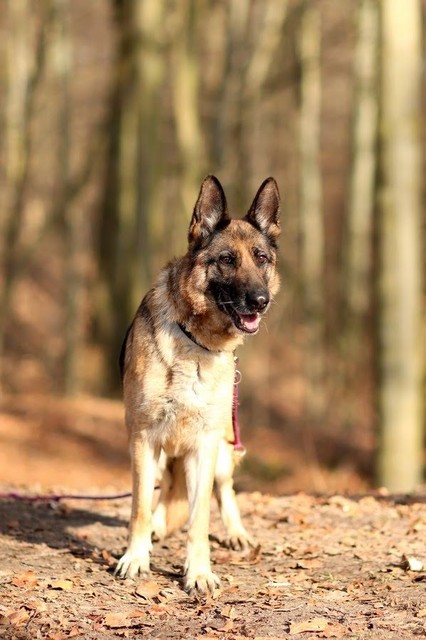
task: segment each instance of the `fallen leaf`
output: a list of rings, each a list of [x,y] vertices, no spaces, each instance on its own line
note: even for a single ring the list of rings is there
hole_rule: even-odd
[[[106,627],[113,628],[117,628],[124,627],[128,626],[129,622],[128,616],[127,612],[111,612],[105,616],[104,623]]]
[[[222,627],[221,631],[226,633],[232,630],[234,625],[233,620],[231,619],[226,622],[226,624]]]
[[[136,586],[135,590],[135,594],[147,600],[151,600],[159,595],[161,589],[157,582],[153,581],[142,581]]]
[[[58,590],[71,591],[74,585],[72,581],[68,579],[58,579],[48,583],[48,586],[53,589]]]
[[[211,596],[212,601],[213,600],[217,600],[221,597],[223,593],[223,589],[219,588],[216,588],[214,592]]]
[[[337,506],[341,508],[344,513],[349,513],[354,511],[357,509],[357,505],[351,500],[342,496],[333,496],[328,500],[329,504]],[[369,502],[369,497],[365,500],[361,499],[360,504],[364,500],[364,504],[375,507],[376,505],[376,501],[373,497]]]
[[[322,618],[312,618],[314,619],[299,622],[291,623],[290,626],[290,633],[297,634],[307,632],[317,632],[325,630],[329,624],[329,620]]]
[[[210,622],[205,626],[206,631],[211,632],[211,631],[216,632],[227,633],[233,629],[233,620],[223,620],[219,619]]]
[[[412,527],[412,531],[417,532],[418,532],[422,531],[426,529],[426,519],[419,518],[413,523]]]
[[[323,564],[322,562],[316,559],[304,559],[306,560],[300,559],[302,560],[299,560],[295,563],[291,565],[290,564],[290,568],[299,569],[305,569],[320,568],[324,565]]]
[[[171,609],[169,605],[165,604],[153,604],[150,608],[149,610],[152,615],[155,615],[160,616],[165,614],[170,615],[171,611]]]
[[[38,585],[38,580],[34,571],[33,570],[30,570],[17,574],[15,576],[12,580],[12,583],[14,586],[22,588],[23,587],[30,588],[34,587]]]
[[[406,571],[410,570],[416,572],[423,571],[424,567],[422,561],[412,556],[407,556],[404,554],[401,559],[400,566]]]
[[[34,601],[30,600],[25,606],[25,608],[31,610],[36,611],[38,614],[47,610],[47,606],[45,602],[41,601]]]
[[[249,565],[256,564],[260,561],[261,557],[261,546],[260,544],[253,548],[247,556],[243,557],[240,559],[234,559],[229,562],[229,564],[234,565]],[[223,561],[219,563],[223,564]]]
[[[7,616],[2,613],[0,613],[0,625],[3,625],[10,624],[10,622]]]
[[[328,600],[335,601],[337,601],[345,599],[348,597],[348,593],[342,590],[338,589],[330,589],[328,590],[324,590],[322,597]]]
[[[281,588],[287,588],[292,585],[289,581],[285,580],[280,581],[272,580],[274,581],[269,581],[266,585],[266,587],[278,589]]]
[[[356,539],[351,536],[347,536],[341,539],[341,544],[348,547],[355,547],[357,546],[357,542]]]
[[[259,543],[256,547],[251,550],[247,558],[247,561],[253,563],[258,561],[260,557],[261,553],[261,546]]]
[[[308,632],[317,633],[320,638],[340,638],[344,636],[347,630],[342,624],[333,622],[325,618],[313,618],[313,619],[296,623],[292,623],[290,626],[290,633],[297,634]]]
[[[76,625],[74,625],[70,630],[68,634],[69,639],[70,638],[75,637],[81,635],[83,635],[83,631]]]
[[[61,631],[58,631],[51,633],[47,636],[47,640],[66,640],[69,636],[63,632]]]
[[[27,622],[31,614],[25,608],[21,607],[20,609],[12,611],[7,613],[7,617],[9,622],[17,626],[21,625],[26,622]]]
[[[116,564],[116,559],[106,550],[102,550],[100,555],[103,561],[110,567]]]
[[[178,589],[170,588],[165,588],[160,590],[158,595],[159,599],[163,602],[167,602],[171,600],[175,599],[181,595],[177,590]]]
[[[225,552],[218,551],[218,552],[215,559],[215,564],[224,565],[234,564],[238,564],[233,559],[233,558],[232,554],[227,551]]]
[[[342,551],[340,547],[336,545],[330,545],[326,547],[324,547],[323,551],[325,555],[334,556],[341,555]]]
[[[235,607],[231,605],[226,605],[220,612],[220,614],[224,617],[229,618],[232,620],[236,619],[238,616],[237,612]]]
[[[421,609],[417,612],[416,617],[421,618],[422,618],[426,617],[426,608],[422,608],[424,609]]]
[[[141,609],[134,609],[129,612],[128,613],[128,617],[131,618],[145,618],[147,615],[146,611],[145,611]]]
[[[333,622],[328,625],[319,635],[324,638],[340,638],[345,636],[347,632],[346,628],[343,624],[339,623],[335,623]]]

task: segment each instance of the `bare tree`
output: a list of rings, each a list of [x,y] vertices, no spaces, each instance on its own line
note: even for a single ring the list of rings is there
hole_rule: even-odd
[[[25,204],[25,195],[28,184],[32,146],[31,126],[37,90],[44,73],[46,58],[46,43],[52,15],[50,2],[42,3],[45,10],[38,33],[35,53],[31,54],[29,42],[29,5],[27,0],[9,0],[7,7],[9,22],[7,56],[8,80],[6,114],[6,172],[10,191],[6,209],[8,212],[4,226],[3,259],[3,285],[0,297],[0,362],[4,353],[6,322],[9,315],[11,299],[17,272],[20,236]]]
[[[69,396],[77,392],[80,380],[79,369],[81,362],[83,343],[83,330],[82,321],[85,285],[84,267],[87,261],[87,225],[80,212],[74,205],[71,195],[71,146],[71,79],[73,67],[72,50],[72,42],[70,30],[69,0],[52,0],[53,15],[50,60],[58,90],[59,102],[58,113],[58,191],[55,216],[59,221],[62,229],[65,252],[66,273],[65,284],[65,335],[62,390]]]
[[[172,50],[173,76],[173,106],[181,170],[180,183],[182,210],[185,216],[191,211],[197,195],[200,181],[207,170],[199,106],[199,80],[200,68],[198,56],[198,17],[202,4],[196,0],[184,0],[179,7],[179,14],[176,18],[177,28],[174,34]]]
[[[164,32],[165,10],[164,0],[153,2],[149,0],[115,0],[118,47],[113,94],[111,101],[111,134],[104,206],[100,223],[100,248],[101,282],[98,288],[97,332],[108,356],[107,385],[117,386],[116,363],[123,335],[143,292],[152,280],[154,260],[160,258],[159,241],[162,229],[163,214],[162,210],[163,150],[160,132],[163,98],[164,74],[166,65]]]
[[[319,151],[320,146],[321,98],[321,66],[320,62],[321,44],[321,32],[320,11],[315,2],[307,2],[301,18],[299,47],[300,51],[301,80],[300,130],[300,222],[302,245],[302,268],[303,298],[307,337],[306,352],[306,368],[308,387],[307,408],[311,416],[318,416],[323,395],[322,383],[323,378],[324,286],[324,237],[322,207],[322,187]]]
[[[422,481],[423,402],[422,388],[424,343],[422,335],[421,231],[421,144],[418,129],[421,115],[420,84],[422,69],[421,23],[421,5],[419,0],[383,0],[382,5],[382,69],[381,138],[383,183],[381,192],[379,297],[380,307],[379,337],[380,341],[380,411],[381,445],[379,465],[379,481],[392,490],[411,491]]]
[[[232,201],[239,205],[245,204],[245,196],[249,171],[248,165],[247,141],[244,135],[244,112],[247,106],[245,99],[245,82],[247,67],[251,46],[251,40],[249,36],[250,14],[253,3],[251,0],[230,0],[226,5],[223,28],[225,32],[223,47],[225,51],[221,76],[218,76],[218,89],[216,99],[217,108],[214,117],[213,132],[210,155],[212,166],[226,175],[228,182],[228,187],[227,191]]]
[[[378,71],[379,35],[379,6],[377,0],[361,0],[358,9],[358,34],[355,57],[355,79],[354,116],[352,140],[352,165],[350,175],[350,187],[347,223],[347,237],[345,257],[345,274],[344,285],[346,302],[349,314],[348,323],[350,332],[355,329],[368,310],[371,298],[372,252],[372,235],[377,157],[378,113]]]
[[[349,189],[341,256],[342,261],[341,286],[342,314],[343,324],[341,338],[336,346],[340,349],[342,367],[336,369],[333,384],[348,396],[342,411],[348,424],[354,424],[358,419],[359,398],[347,392],[355,387],[361,371],[365,372],[363,377],[369,379],[369,373],[366,363],[371,362],[373,342],[368,320],[374,296],[373,261],[374,239],[374,212],[376,204],[376,191],[378,156],[379,59],[379,5],[377,0],[361,0],[357,7],[357,35],[353,68],[354,86],[349,175]]]

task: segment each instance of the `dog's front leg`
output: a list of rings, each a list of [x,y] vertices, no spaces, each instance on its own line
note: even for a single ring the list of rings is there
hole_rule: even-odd
[[[127,577],[134,578],[141,574],[149,574],[150,564],[150,552],[152,547],[151,538],[151,522],[152,502],[156,476],[157,463],[159,455],[159,449],[153,446],[149,440],[146,430],[135,429],[131,435],[131,453],[133,486],[132,491],[132,505],[129,535],[129,541],[127,550],[118,563],[115,574],[122,578]]]
[[[234,463],[232,445],[221,439],[218,455],[215,473],[215,492],[218,502],[223,522],[227,532],[227,536],[226,543],[228,547],[237,550],[243,550],[250,546],[255,546],[253,541],[243,525],[233,486],[233,481]]]
[[[185,469],[190,513],[189,520],[187,555],[185,570],[185,590],[191,594],[195,589],[200,593],[213,592],[220,584],[218,577],[211,571],[210,562],[209,534],[210,506],[218,447],[218,437],[215,432],[199,434],[197,448],[185,457]]]

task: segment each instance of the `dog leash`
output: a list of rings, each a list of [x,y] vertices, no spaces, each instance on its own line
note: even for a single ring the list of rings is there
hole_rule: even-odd
[[[131,497],[132,494],[129,492],[111,495],[93,495],[71,494],[53,494],[31,495],[21,494],[13,491],[11,492],[0,492],[0,499],[5,499],[21,501],[34,502],[44,501],[47,502],[58,502],[65,499],[80,500],[117,500]]]
[[[235,370],[234,377],[233,395],[232,410],[232,422],[234,437],[234,441],[230,444],[233,444],[234,450],[242,456],[246,453],[246,450],[242,443],[238,415],[239,397],[238,386],[241,380],[242,375],[238,367],[238,356],[234,355]]]

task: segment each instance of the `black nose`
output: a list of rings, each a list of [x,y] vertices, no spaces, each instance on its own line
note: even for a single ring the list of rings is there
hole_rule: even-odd
[[[247,305],[250,311],[256,311],[261,312],[266,308],[269,303],[269,294],[267,290],[256,290],[248,293],[246,297]]]

